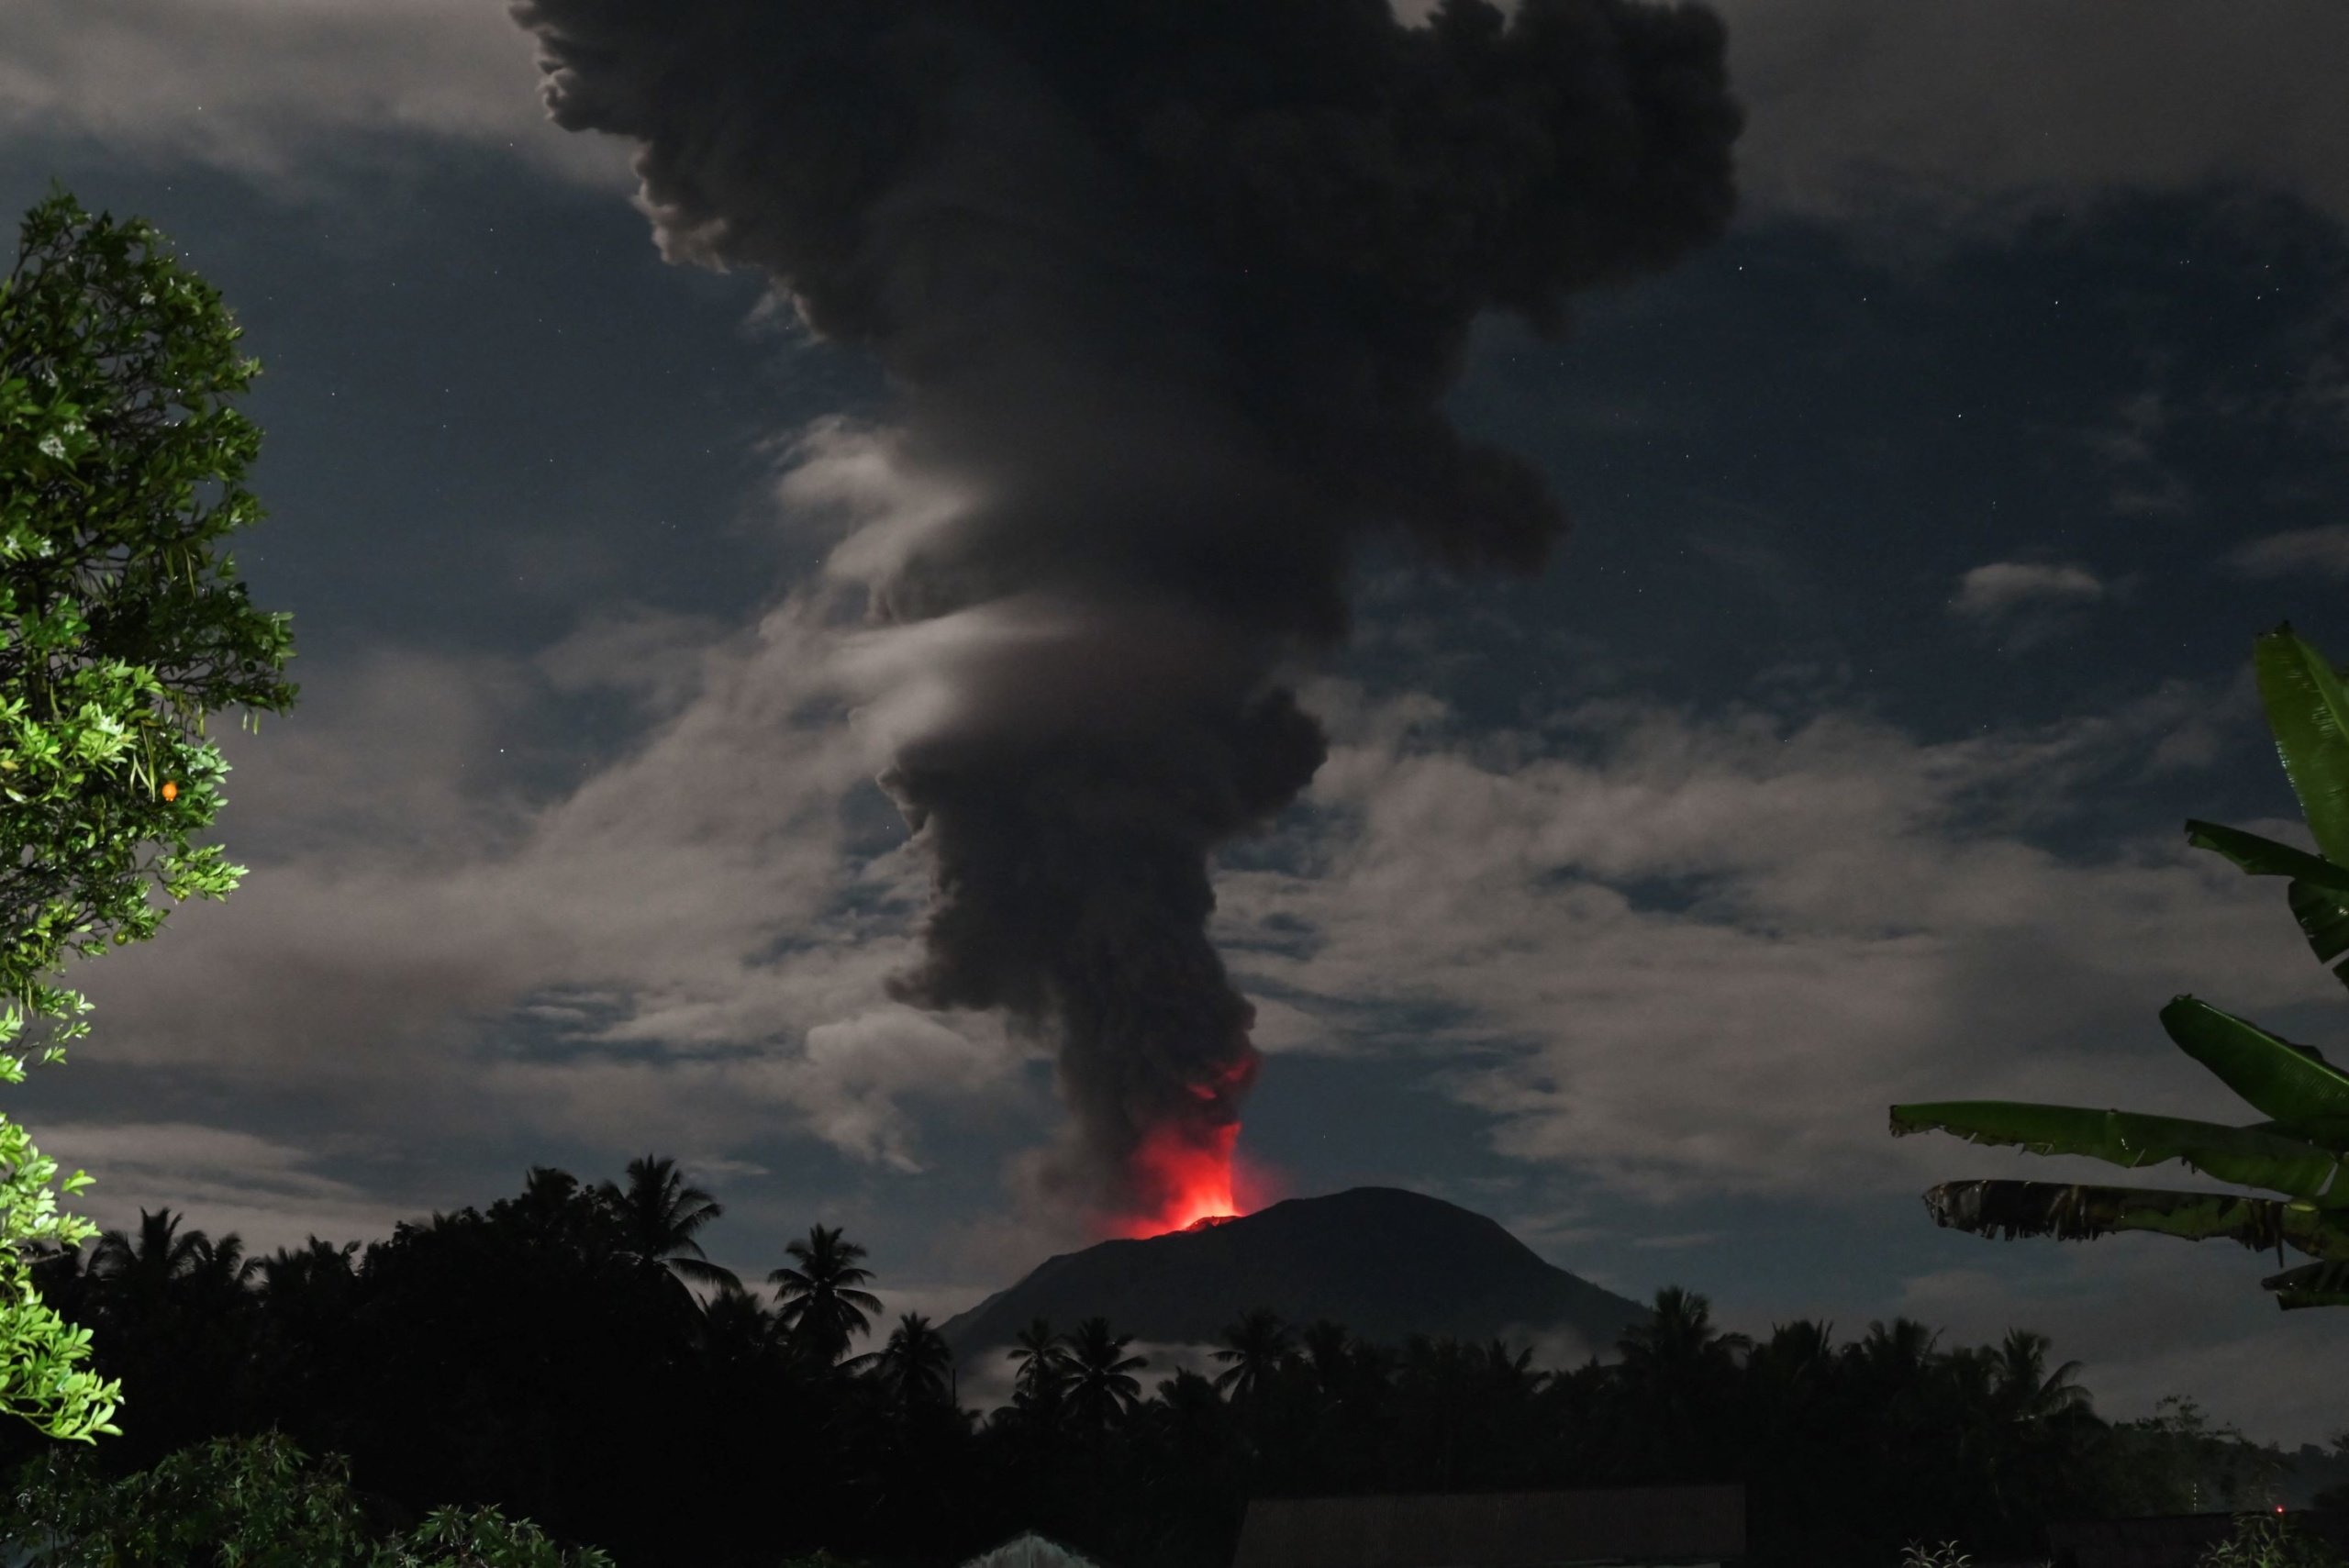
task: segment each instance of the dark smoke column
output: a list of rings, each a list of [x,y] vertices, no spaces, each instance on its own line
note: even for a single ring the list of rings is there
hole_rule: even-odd
[[[1723,28],[1708,11],[1606,0],[1524,0],[1510,18],[1482,0],[1449,0],[1423,28],[1399,26],[1382,0],[518,0],[514,15],[540,39],[554,119],[636,139],[645,199],[671,257],[764,268],[818,333],[875,350],[903,394],[887,462],[949,504],[881,528],[863,547],[875,623],[897,629],[939,695],[885,779],[935,856],[935,902],[902,997],[931,1007],[1000,1007],[1053,1041],[1075,1129],[1052,1167],[1064,1196],[1142,1229],[1226,1202],[1238,1108],[1257,1071],[1250,1013],[1207,938],[1212,852],[1296,799],[1324,756],[1321,729],[1274,680],[1284,661],[1345,634],[1347,569],[1361,539],[1400,533],[1448,569],[1541,567],[1564,517],[1529,464],[1459,435],[1440,413],[1475,317],[1496,307],[1558,330],[1571,292],[1659,268],[1718,235],[1731,212],[1737,112],[1726,90]]]

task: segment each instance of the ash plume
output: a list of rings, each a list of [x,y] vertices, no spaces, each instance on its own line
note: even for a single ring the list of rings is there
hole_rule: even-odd
[[[1256,1068],[1249,1009],[1208,939],[1212,852],[1294,801],[1324,757],[1323,732],[1275,678],[1284,662],[1345,635],[1349,566],[1362,540],[1399,534],[1446,569],[1538,570],[1564,525],[1563,510],[1529,463],[1456,432],[1442,412],[1476,315],[1497,308],[1558,332],[1572,292],[1654,271],[1717,236],[1730,216],[1738,112],[1727,91],[1722,27],[1708,10],[1611,0],[1445,0],[1422,27],[1398,23],[1384,0],[517,0],[514,16],[540,39],[550,113],[563,127],[634,138],[644,204],[671,258],[764,269],[817,333],[876,352],[899,391],[887,461],[952,501],[866,543],[874,621],[904,630],[937,696],[884,780],[934,856],[934,901],[902,997],[930,1007],[1000,1008],[1052,1040],[1074,1129],[1055,1167],[1065,1194],[1111,1214],[1160,1213],[1186,1160],[1223,1151]]]

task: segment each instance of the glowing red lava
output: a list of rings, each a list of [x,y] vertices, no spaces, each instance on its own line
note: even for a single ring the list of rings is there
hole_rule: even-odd
[[[1139,1185],[1154,1200],[1151,1211],[1127,1218],[1119,1228],[1119,1233],[1134,1239],[1205,1227],[1240,1215],[1234,1197],[1233,1150],[1240,1129],[1237,1123],[1208,1129],[1166,1129],[1149,1136],[1134,1159]]]

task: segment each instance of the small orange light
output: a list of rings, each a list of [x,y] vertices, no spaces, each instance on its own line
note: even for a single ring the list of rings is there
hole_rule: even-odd
[[[161,791],[162,799],[167,802],[175,801],[178,792],[178,787],[175,782],[167,781],[163,784]]]

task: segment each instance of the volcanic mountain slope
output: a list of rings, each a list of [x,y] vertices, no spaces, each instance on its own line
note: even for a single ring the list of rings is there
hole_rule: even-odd
[[[1399,1189],[1365,1187],[1320,1197],[1286,1200],[1247,1217],[1151,1239],[1112,1240],[1048,1260],[1021,1281],[946,1322],[941,1331],[962,1359],[1007,1343],[1040,1316],[1065,1330],[1088,1317],[1104,1316],[1117,1332],[1157,1343],[1208,1343],[1245,1311],[1267,1307],[1296,1326],[1327,1317],[1362,1339],[1392,1344],[1414,1333],[1483,1340],[1501,1336],[1520,1345],[1564,1331],[1595,1351],[1608,1351],[1644,1308],[1543,1261],[1493,1220],[1437,1198]]]

